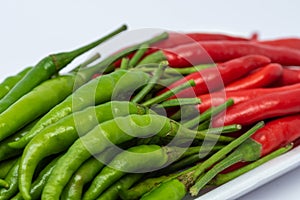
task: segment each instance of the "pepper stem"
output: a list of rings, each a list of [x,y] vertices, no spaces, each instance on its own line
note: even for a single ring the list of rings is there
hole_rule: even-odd
[[[291,149],[292,149],[293,145],[294,144],[290,144],[286,146],[281,148],[263,157],[258,160],[247,165],[243,167],[228,173],[224,174],[218,174],[215,178],[215,179],[210,182],[212,184],[218,186],[223,184],[245,173],[261,165],[266,162],[279,156],[285,153]]]
[[[111,33],[87,45],[75,50],[69,52],[65,52],[52,55],[51,56],[56,66],[56,70],[58,71],[68,64],[74,59],[80,55],[90,50],[95,47],[114,36],[127,29],[127,27],[126,25],[122,25],[122,26]]]
[[[190,105],[196,105],[201,103],[201,100],[198,98],[179,98],[175,99],[172,99],[165,101],[155,107],[160,108],[166,108],[179,106]]]
[[[167,59],[162,50],[158,50],[160,51],[157,51],[147,56],[138,63],[138,65],[144,65],[156,63],[159,63],[163,61],[166,61]]]
[[[91,64],[93,62],[101,57],[102,56],[98,53],[96,53],[91,57],[87,59],[87,60],[80,64],[72,70],[70,71],[73,72],[77,72],[81,69],[87,67],[87,65]]]
[[[154,74],[151,79],[150,79],[148,84],[135,96],[133,98],[131,101],[135,103],[138,103],[143,100],[144,97],[150,92],[161,77],[163,75],[164,71],[168,65],[168,62],[161,62],[158,67],[154,73]]]
[[[149,101],[144,102],[143,105],[149,107],[152,105],[159,103],[160,103],[165,100],[177,93],[189,87],[195,86],[195,84],[194,80],[189,80],[189,81],[170,90],[160,95],[148,100]]]
[[[204,161],[201,165],[198,166],[193,174],[193,180],[196,181],[201,174],[207,169],[220,160],[224,158],[224,156],[230,152],[246,140],[258,130],[264,126],[264,122],[262,121],[261,121],[254,126],[245,133],[230,143],[213,155],[208,159]],[[197,188],[196,188],[192,190],[192,194],[194,195],[199,193],[198,192]]]
[[[135,67],[140,60],[144,55],[148,49],[149,48],[149,44],[143,44],[137,51],[132,58],[129,63],[130,68],[131,68]]]
[[[120,69],[128,69],[129,67],[129,58],[125,57],[123,59],[122,57],[121,66],[120,64]]]
[[[197,65],[192,67],[180,68],[171,68],[171,67],[166,69],[165,72],[166,74],[175,75],[187,75],[192,73],[197,72],[204,69],[215,66],[214,64],[200,64],[202,65]],[[139,70],[146,72],[153,72],[156,68],[157,64],[155,63],[151,63],[153,64],[138,65],[136,68]]]
[[[9,185],[5,180],[1,179],[0,180],[0,189],[2,187],[8,189],[9,187]]]
[[[90,73],[95,73],[101,71],[111,71],[114,69],[113,64],[115,62],[120,59],[121,59],[126,56],[140,48],[143,45],[148,45],[150,46],[152,44],[165,39],[168,38],[168,34],[169,33],[165,32],[152,38],[139,44],[131,46],[108,57],[102,61],[95,65],[89,68]]]
[[[241,155],[242,154],[230,154],[228,157],[215,165],[214,167],[207,172],[198,180],[196,182],[190,189],[192,196],[196,196],[200,190],[201,189],[214,177],[220,172],[232,165],[241,161],[242,160]]]
[[[183,124],[185,127],[192,128],[196,126],[200,123],[211,118],[212,117],[228,108],[228,107],[233,105],[234,103],[233,99],[228,99],[227,101],[220,105],[216,107],[212,107],[193,119]]]

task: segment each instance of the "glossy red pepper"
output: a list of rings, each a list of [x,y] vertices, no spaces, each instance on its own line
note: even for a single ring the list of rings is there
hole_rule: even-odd
[[[279,117],[287,115],[294,114],[300,112],[300,89],[295,89],[287,91],[282,91],[277,93],[273,93],[260,96],[257,97],[230,107],[226,112],[226,114],[219,115],[214,119],[213,119],[212,123],[214,127],[218,127],[231,124],[250,125],[256,122],[263,120],[269,119],[275,117]]]
[[[287,67],[283,68],[282,74],[280,78],[272,85],[275,86],[281,86],[290,85],[298,83],[300,83],[300,70],[298,69],[294,69],[286,68]]]
[[[196,86],[184,90],[175,95],[178,98],[193,97],[220,89],[225,85],[230,83],[236,80],[246,74],[255,69],[266,65],[270,63],[270,59],[266,57],[258,55],[250,55],[231,60],[227,62],[219,64],[215,67],[211,67],[191,74],[177,81],[166,88],[159,93],[160,94],[165,92],[186,82],[190,80],[195,80]]]
[[[169,35],[168,39],[158,42],[152,45],[152,47],[155,47],[159,49],[163,49],[175,47],[177,46],[195,42],[200,41],[212,41],[219,40],[238,41],[249,41],[253,38],[247,38],[236,36],[226,34],[216,33],[201,33],[197,32],[187,33],[174,32],[170,32]]]
[[[247,76],[229,84],[225,88],[226,91],[234,91],[246,89],[256,88],[260,88],[265,87],[271,84],[280,78],[282,74],[282,67],[280,64],[272,63],[270,64],[265,66],[248,75]]]
[[[300,38],[281,38],[283,39],[267,40],[263,41],[259,41],[258,43],[268,45],[280,47],[284,47],[300,50]]]
[[[202,103],[197,105],[197,108],[200,112],[201,113],[213,106],[217,106],[223,103],[229,99],[233,99],[235,105],[263,95],[270,94],[275,94],[279,92],[286,91],[288,91],[296,89],[300,89],[300,83],[298,84],[291,85],[287,86],[270,88],[264,88],[248,89],[240,91],[220,91],[208,94],[206,94],[198,96]]]
[[[252,54],[262,55],[270,58],[272,62],[277,63],[288,66],[293,65],[300,66],[300,51],[294,49],[282,47],[276,47],[269,45],[260,44],[255,42],[233,41],[206,41],[204,42],[192,43],[158,51],[147,56],[141,61],[141,64],[157,62],[157,60],[167,60],[170,66],[175,67],[186,67],[190,66],[204,63],[221,62],[225,62],[229,60]]]

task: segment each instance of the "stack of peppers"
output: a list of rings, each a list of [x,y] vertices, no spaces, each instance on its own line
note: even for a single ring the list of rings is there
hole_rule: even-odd
[[[86,46],[70,52],[54,54],[43,59],[33,66],[25,68],[15,75],[5,79],[0,86],[0,199],[21,199],[85,199],[182,199],[187,195],[198,196],[202,188],[219,186],[288,151],[294,147],[294,143],[300,136],[297,126],[300,122],[300,54],[300,38],[287,38],[272,40],[259,40],[256,34],[249,38],[215,33],[163,33],[139,44],[122,49],[94,65],[89,65],[101,56],[97,54],[67,74],[63,74],[59,72],[75,58],[128,28],[124,25],[112,33]]]

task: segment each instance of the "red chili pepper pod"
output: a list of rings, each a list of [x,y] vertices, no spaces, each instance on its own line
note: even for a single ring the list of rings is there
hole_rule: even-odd
[[[263,95],[270,94],[275,94],[279,92],[286,91],[288,91],[296,89],[300,89],[300,83],[298,84],[291,85],[287,86],[270,88],[262,88],[248,89],[240,91],[225,91],[227,92],[222,91],[201,95],[197,97],[201,99],[201,104],[197,105],[197,108],[200,112],[201,113],[213,106],[217,106],[223,103],[229,99],[233,99],[235,103],[234,104],[236,105],[240,103]]]
[[[269,45],[279,47],[284,47],[300,50],[300,38],[281,38],[283,39],[267,40],[263,41],[259,41],[258,43],[266,45]]]
[[[163,49],[175,47],[177,46],[195,42],[204,41],[226,40],[231,41],[250,41],[251,39],[242,37],[225,34],[217,33],[201,33],[197,32],[187,33],[173,32],[169,32],[169,36],[168,39],[158,42],[152,45],[152,47],[155,47],[159,49]]]
[[[293,89],[295,90],[285,91],[263,95],[235,105],[234,105],[227,110],[225,114],[220,115],[213,119],[212,123],[214,127],[218,127],[231,124],[251,125],[252,124],[259,121],[269,119],[274,117],[278,117],[297,113],[300,112],[300,89]]]
[[[282,67],[280,64],[272,63],[270,64],[265,66],[250,74],[245,77],[238,80],[226,86],[225,89],[226,91],[230,91],[246,89],[257,88],[265,87],[278,80],[282,73]]]
[[[230,83],[234,81],[253,70],[260,67],[270,63],[270,59],[266,57],[257,55],[250,55],[234,59],[229,61],[221,64],[219,64],[215,67],[208,68],[191,74],[170,85],[166,89],[162,90],[159,94],[163,93],[186,82],[190,80],[194,80],[196,84],[194,87],[186,89],[182,91],[175,96],[178,98],[193,97],[220,89],[225,85]]]
[[[294,49],[282,47],[276,47],[269,45],[260,44],[255,42],[233,41],[206,41],[204,42],[192,43],[179,46],[156,52],[145,57],[143,60],[144,63],[150,63],[158,57],[166,59],[172,67],[187,67],[193,65],[204,63],[217,62],[225,62],[229,60],[252,54],[262,55],[270,58],[272,62],[277,63],[288,66],[297,65],[295,66],[300,66],[300,51]]]
[[[296,115],[291,115],[273,120],[267,123],[262,129],[258,130],[255,134],[251,136],[252,139],[258,143],[261,144],[261,156],[267,155],[269,153],[280,147],[284,146],[294,141],[300,137],[299,125],[300,123],[300,114],[294,114]]]
[[[298,69],[283,68],[282,74],[280,78],[275,82],[273,86],[281,86],[290,85],[298,83],[300,83],[300,70]]]

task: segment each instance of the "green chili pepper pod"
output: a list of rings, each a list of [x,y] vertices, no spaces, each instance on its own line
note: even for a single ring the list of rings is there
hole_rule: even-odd
[[[80,167],[72,177],[65,188],[64,189],[62,195],[62,199],[67,200],[69,200],[82,199],[83,189],[84,191],[84,186],[88,183],[93,180],[93,179],[101,170],[105,165],[104,163],[106,163],[110,161],[115,155],[114,149],[107,149],[107,150],[100,154],[96,156],[91,158],[88,160],[82,165]],[[105,162],[100,162],[100,156],[102,161],[104,161]]]
[[[26,135],[35,124],[37,120],[35,120],[23,128],[15,134],[14,134],[11,136],[0,142],[0,161],[4,160],[17,156],[21,155],[23,151],[21,149],[17,149],[13,148],[9,145],[12,141],[13,142],[20,140],[20,138],[24,137],[24,135]]]
[[[0,99],[1,99],[16,85],[32,68],[33,67],[27,67],[17,74],[16,75],[7,77],[0,85]]]
[[[40,196],[45,185],[57,161],[61,156],[61,155],[52,160],[39,174],[33,183],[31,188],[30,192],[32,199],[33,200],[41,199],[40,198]],[[23,198],[20,192],[12,198],[10,199],[13,200],[23,200]]]
[[[150,137],[156,134],[162,137],[170,136],[176,136],[177,132],[180,137],[192,137],[192,135],[197,138],[197,134],[189,132],[183,131],[180,129],[180,124],[165,117],[160,115],[148,114],[150,115],[131,115],[124,117],[118,117],[112,120],[103,123],[97,126],[79,139],[71,146],[67,152],[59,161],[56,167],[51,175],[47,184],[46,185],[42,195],[44,199],[58,199],[61,192],[74,172],[78,169],[80,165],[88,159],[91,155],[100,153],[107,148],[122,143],[129,141],[137,137]],[[24,187],[25,182],[19,185],[23,187],[19,189],[24,192],[23,196],[25,196],[26,190]],[[215,134],[211,139],[215,140]],[[203,137],[202,133],[200,136]]]
[[[32,138],[40,132],[46,127],[54,123],[60,119],[72,113],[73,112],[81,110],[87,107],[92,105],[99,104],[109,101],[114,97],[114,99],[121,99],[123,98],[119,95],[132,94],[136,87],[137,86],[146,84],[149,79],[149,75],[145,73],[141,72],[137,72],[122,70],[118,70],[113,73],[101,76],[91,81],[77,89],[76,91],[62,102],[56,106],[45,115],[41,119],[32,129],[29,134],[28,134],[15,144],[11,144],[16,148],[21,148],[25,146]],[[116,93],[120,96],[115,97]],[[124,96],[123,99],[127,99]]]
[[[113,144],[117,145],[133,139],[136,137],[149,137],[155,134],[163,136],[167,135],[173,130],[173,126],[167,118],[159,115],[131,115],[124,117],[118,117],[112,120],[103,123],[97,126],[85,135],[83,136],[75,142],[58,162],[56,167],[52,173],[46,185],[42,195],[42,199],[58,199],[63,189],[72,175],[80,166],[84,162],[92,155],[95,154],[100,153],[110,146],[111,148]],[[24,191],[26,192],[26,188],[21,188]]]
[[[17,157],[10,159],[0,162],[0,178],[3,179],[4,179],[9,171],[13,166],[18,159],[18,157]]]
[[[156,188],[143,196],[142,196],[141,200],[164,200],[168,199],[177,200],[182,200],[185,196],[187,192],[185,185],[182,183],[177,179],[172,179],[172,180],[165,182],[161,184]]]
[[[2,188],[0,190],[0,200],[7,200],[14,196],[18,191],[18,173],[19,163],[18,160],[10,170],[5,178],[5,181],[9,184],[9,188],[8,189]]]
[[[13,134],[25,125],[29,123],[48,111],[57,104],[66,98],[73,91],[74,81],[74,76],[65,75],[61,76],[48,80],[44,82],[22,97],[0,115],[0,122],[2,125],[0,128],[0,141],[9,136]]]
[[[149,111],[144,107],[131,102],[123,101],[113,101],[97,106],[92,106],[61,119],[54,124],[45,128],[29,142],[24,150],[20,163],[20,175],[19,179],[20,187],[27,191],[29,190],[32,177],[37,166],[40,161],[50,155],[67,150],[80,135],[82,135],[101,123],[119,116],[125,116],[129,114],[144,114]]]
[[[168,153],[165,149],[159,146],[155,145],[141,145],[139,146],[133,147],[119,154],[96,176],[83,196],[83,200],[96,199],[101,193],[124,175],[129,172],[134,172],[134,173],[142,171],[146,172],[155,170],[156,168],[160,168],[167,164],[169,160]],[[135,161],[143,159],[142,163]]]
[[[132,173],[134,174],[129,174],[124,177],[117,182],[102,193],[97,199],[98,200],[114,200],[118,199],[119,195],[119,190],[121,189],[126,190],[131,187],[131,186],[142,178],[144,174],[136,173]]]
[[[7,95],[0,100],[0,114],[4,111],[17,100],[42,82],[50,78],[54,74],[58,72],[59,70],[63,68],[73,60],[80,55],[95,47],[117,34],[126,29],[127,27],[124,25],[119,28],[113,32],[94,42],[75,50],[69,52],[54,54],[46,57],[37,63],[7,94]]]

